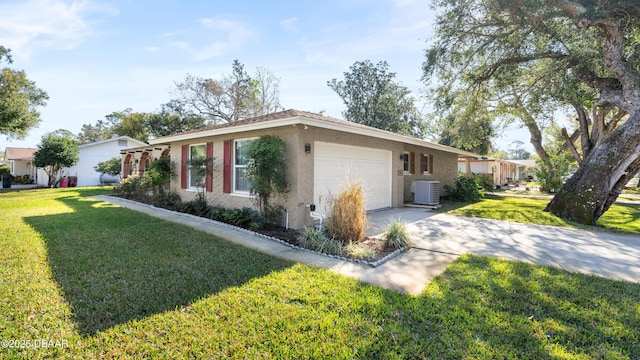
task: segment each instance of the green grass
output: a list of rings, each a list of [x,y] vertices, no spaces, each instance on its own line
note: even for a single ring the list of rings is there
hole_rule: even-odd
[[[367,359],[434,358],[637,359],[640,355],[640,285],[571,273],[551,268],[476,256],[462,256],[427,286],[423,294],[415,297],[371,286],[331,272],[270,257],[192,229],[83,197],[105,191],[101,189],[45,189],[0,194],[0,336],[0,340],[65,340],[68,347],[36,349],[0,348],[0,358],[179,358],[310,358]]]
[[[568,222],[542,210],[550,199],[543,199],[520,197],[498,196],[490,195],[478,202],[469,204],[451,204],[443,208],[444,212],[456,215],[513,221],[521,223],[572,227],[595,230],[612,230],[640,234],[640,205],[630,204],[614,204],[598,221],[598,227],[586,226]]]

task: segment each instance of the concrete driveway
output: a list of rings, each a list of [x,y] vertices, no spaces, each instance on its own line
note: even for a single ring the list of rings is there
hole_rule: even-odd
[[[640,282],[640,237],[549,226],[519,224],[506,221],[463,217],[444,214],[436,214],[425,209],[404,208],[381,211],[369,214],[374,226],[372,232],[379,232],[383,225],[393,218],[405,220],[415,245],[405,256],[428,260],[428,253],[454,257],[461,254],[471,253],[552,266],[572,271],[635,282]]]

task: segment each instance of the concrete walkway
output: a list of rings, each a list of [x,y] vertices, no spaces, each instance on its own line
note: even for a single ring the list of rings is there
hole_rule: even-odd
[[[386,210],[369,214],[373,224],[371,232],[376,234],[393,218],[405,221],[414,242],[413,248],[375,268],[333,258],[294,248],[250,233],[244,230],[191,215],[178,213],[111,196],[95,196],[99,200],[115,204],[170,221],[183,224],[218,236],[227,240],[271,255],[317,267],[327,268],[338,273],[375,285],[415,295],[420,294],[428,282],[441,273],[461,254],[472,253],[553,266],[573,271],[640,283],[640,237],[535,225],[527,225],[502,221],[437,214],[424,209],[408,208]]]

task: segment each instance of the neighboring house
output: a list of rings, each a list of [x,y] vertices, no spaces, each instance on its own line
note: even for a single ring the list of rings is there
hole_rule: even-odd
[[[177,177],[172,180],[172,186],[185,201],[193,199],[202,180],[196,178],[186,165],[188,159],[198,156],[214,157],[214,174],[206,177],[206,192],[209,202],[214,205],[232,208],[255,207],[255,202],[250,193],[250,184],[243,176],[248,161],[242,152],[247,142],[267,134],[276,135],[286,142],[287,179],[290,184],[290,192],[278,202],[287,210],[290,228],[301,228],[313,223],[310,214],[310,205],[315,204],[317,212],[327,213],[330,195],[336,195],[349,180],[362,182],[365,190],[365,206],[367,210],[404,206],[405,202],[412,200],[411,185],[415,179],[438,180],[441,193],[444,185],[453,185],[458,173],[457,161],[459,157],[478,157],[472,153],[410,137],[312,113],[294,110],[288,110],[240,121],[172,135],[151,140],[152,145],[169,145],[173,150],[171,157],[177,168]]]
[[[29,175],[34,184],[43,185],[47,185],[47,177],[45,172],[41,169],[37,169],[33,164],[33,155],[38,149],[32,148],[6,147],[5,152],[5,160],[10,166],[11,175],[15,177]]]
[[[525,159],[521,160],[509,160],[517,165],[517,178],[524,181],[534,181],[538,179],[535,175],[535,171],[538,165],[535,160],[529,159]]]
[[[108,181],[97,172],[94,168],[99,162],[103,162],[112,158],[120,156],[121,150],[136,146],[143,146],[147,144],[128,136],[113,136],[112,138],[96,142],[84,144],[78,146],[79,154],[79,160],[77,164],[69,168],[63,170],[63,175],[77,176],[78,186],[89,186],[100,185],[105,182],[111,182],[112,178]]]
[[[524,166],[518,163],[514,160],[508,160],[488,158],[480,158],[476,159],[458,159],[458,171],[462,173],[467,173],[467,162],[470,162],[470,169],[471,173],[489,178],[495,186],[502,186],[514,184],[517,181],[521,180],[526,175],[523,171]]]

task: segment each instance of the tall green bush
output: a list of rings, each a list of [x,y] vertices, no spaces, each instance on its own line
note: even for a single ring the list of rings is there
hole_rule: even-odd
[[[114,157],[110,159],[102,162],[98,162],[98,163],[94,168],[95,172],[107,174],[113,176],[119,175],[121,172],[121,161],[122,161],[121,157]]]
[[[249,160],[245,174],[246,178],[252,183],[251,193],[257,196],[258,205],[263,216],[270,222],[274,222],[277,215],[277,211],[273,211],[273,207],[270,201],[276,196],[286,194],[289,190],[289,185],[287,181],[285,156],[286,146],[285,141],[274,135],[267,135],[251,142],[248,147],[247,152]]]
[[[563,176],[567,174],[570,162],[568,156],[562,154],[558,155],[550,155],[548,163],[539,159],[536,160],[537,166],[534,172],[540,184],[540,190],[544,192],[554,193],[561,188],[564,182]]]
[[[143,177],[149,184],[155,195],[163,194],[169,187],[169,182],[171,178],[175,176],[175,166],[168,158],[160,158],[150,163],[149,169],[144,173]]]
[[[456,180],[454,186],[445,185],[445,190],[450,200],[464,202],[475,202],[484,198],[484,192],[478,181],[477,176],[474,174],[471,176],[460,175]]]

